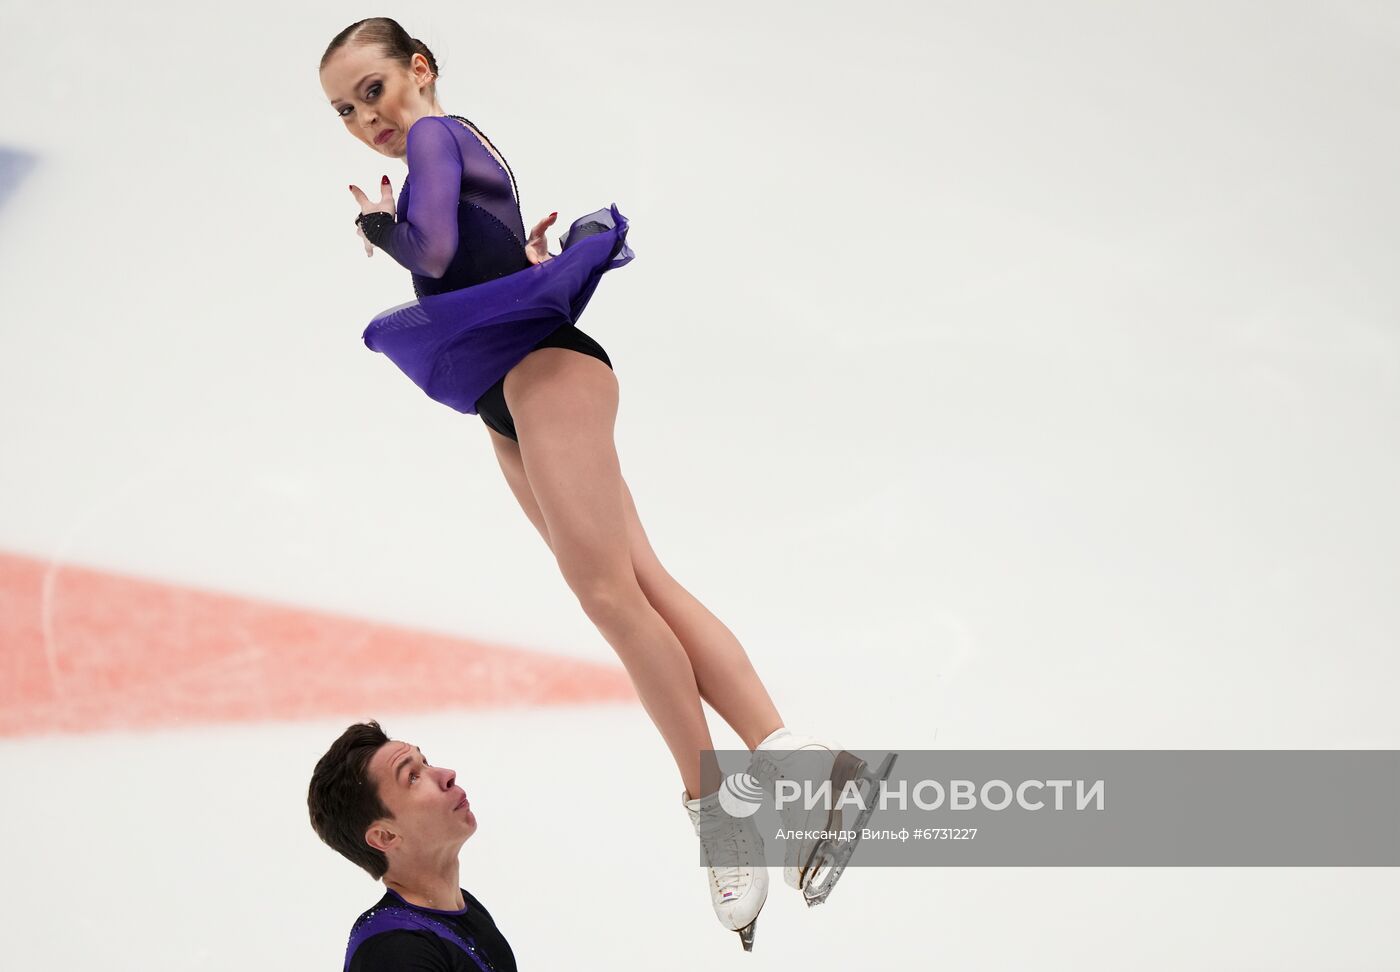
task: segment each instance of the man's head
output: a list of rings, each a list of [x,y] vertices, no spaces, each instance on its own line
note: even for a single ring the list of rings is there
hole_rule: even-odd
[[[388,737],[374,720],[349,726],[318,761],[309,786],[308,805],[312,827],[325,843],[378,879],[387,873],[395,859],[412,861],[436,859],[445,853],[455,853],[476,830],[477,822],[452,770],[431,765],[417,747]]]

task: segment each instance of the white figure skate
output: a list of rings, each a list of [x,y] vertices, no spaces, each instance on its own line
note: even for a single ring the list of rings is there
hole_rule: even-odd
[[[793,780],[806,787],[818,787],[825,778],[831,781],[831,800],[818,800],[807,810],[805,799],[787,800],[780,811],[784,830],[813,831],[854,830],[854,839],[844,840],[803,838],[785,840],[785,882],[802,891],[808,907],[824,902],[843,872],[860,839],[860,834],[877,805],[880,783],[889,776],[897,754],[887,753],[876,770],[871,770],[863,759],[831,743],[780,728],[760,743],[752,755],[749,772],[771,790],[779,778]],[[855,781],[863,807],[853,824],[844,824],[839,799],[848,781]]]
[[[700,841],[710,880],[712,902],[716,915],[725,927],[738,933],[745,951],[751,951],[757,918],[766,900],[768,891],[768,873],[762,854],[762,840],[751,818],[736,819],[721,806],[717,792],[691,801],[682,792],[682,800]]]

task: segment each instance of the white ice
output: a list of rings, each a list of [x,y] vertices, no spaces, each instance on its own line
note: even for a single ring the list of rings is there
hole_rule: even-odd
[[[1400,220],[1400,9],[1383,3],[1198,3],[549,3],[390,8],[439,57],[443,106],[478,123],[514,166],[529,225],[556,209],[562,222],[615,201],[631,221],[635,263],[604,278],[580,325],[608,348],[623,389],[616,437],[624,471],[661,560],[743,640],[790,726],[860,746],[891,748],[1396,748],[1399,616]],[[347,136],[318,86],[315,67],[329,38],[365,11],[340,4],[5,3],[0,146],[37,154],[37,168],[0,203],[0,463],[0,550],[611,661],[499,474],[482,423],[431,402],[358,338],[370,316],[409,297],[407,271],[360,248],[349,190],[405,171]],[[826,905],[808,912],[778,873],[750,956],[713,919],[670,757],[639,706],[551,710],[355,714],[309,722],[9,738],[0,744],[0,828],[9,865],[0,916],[7,969],[338,969],[350,923],[383,889],[315,839],[304,810],[311,765],[347,722],[370,715],[460,773],[481,825],[463,852],[463,882],[493,910],[524,969],[784,969],[1374,969],[1394,967],[1397,872],[1387,868],[851,868]],[[716,742],[738,743],[715,717]]]

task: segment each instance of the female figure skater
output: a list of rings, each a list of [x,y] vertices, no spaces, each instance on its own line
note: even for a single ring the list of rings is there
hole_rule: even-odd
[[[320,81],[346,132],[382,156],[406,160],[408,173],[396,206],[385,175],[377,202],[349,186],[362,211],[355,221],[369,255],[377,245],[411,272],[417,299],[376,315],[364,333],[365,344],[389,357],[433,399],[482,419],[509,487],[549,548],[583,609],[618,655],[678,767],[685,790],[681,797],[702,845],[716,915],[751,950],[754,925],[769,890],[759,835],[750,817],[735,819],[718,806],[719,776],[700,699],[707,701],[755,754],[749,771],[761,780],[777,779],[792,754],[828,760],[838,794],[846,778],[874,782],[863,762],[830,744],[788,732],[743,648],[729,629],[667,572],[652,550],[620,468],[613,440],[619,386],[604,348],[574,325],[603,273],[631,261],[626,220],[613,205],[572,222],[559,255],[548,254],[545,234],[558,213],[540,220],[526,237],[514,179],[504,158],[469,119],[444,113],[436,94],[437,63],[429,49],[389,18],[370,18],[348,26],[331,41],[320,63]],[[784,877],[813,903],[823,899],[839,869],[832,866],[825,889],[815,892],[813,879],[833,850],[820,842],[788,841]]]

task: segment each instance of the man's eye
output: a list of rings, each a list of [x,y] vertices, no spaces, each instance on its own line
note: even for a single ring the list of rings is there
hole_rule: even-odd
[[[416,779],[418,775],[416,772],[410,771],[410,784]]]

